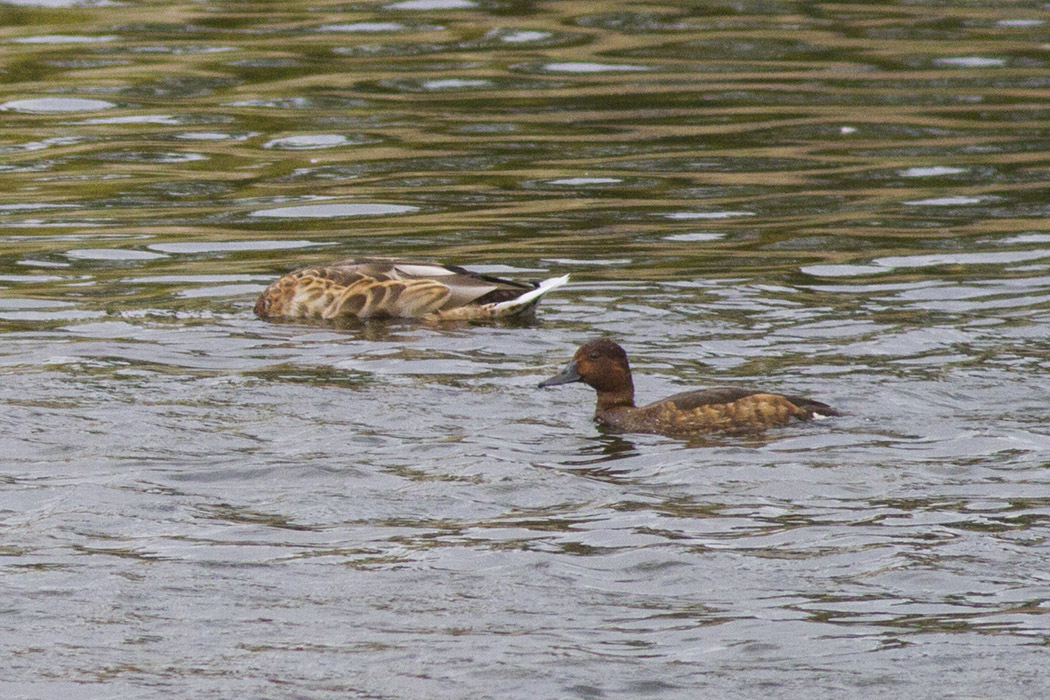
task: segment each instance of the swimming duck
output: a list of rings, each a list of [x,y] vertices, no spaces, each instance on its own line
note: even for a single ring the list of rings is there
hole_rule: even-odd
[[[733,387],[725,387],[683,392],[638,408],[634,403],[634,389],[627,355],[621,346],[608,339],[598,339],[582,345],[561,373],[540,383],[540,388],[575,382],[584,382],[597,390],[596,419],[599,423],[624,432],[656,433],[677,437],[713,432],[738,433],[759,431],[766,428],[786,425],[793,417],[802,421],[841,414],[824,403],[804,398]]]
[[[263,318],[342,320],[374,318],[418,318],[432,320],[461,320],[511,317],[530,313],[545,293],[568,283],[568,275],[549,279],[538,284],[516,282],[472,272],[460,267],[404,260],[363,258],[343,260],[324,265],[303,268],[286,274],[271,284],[260,296],[253,312]]]

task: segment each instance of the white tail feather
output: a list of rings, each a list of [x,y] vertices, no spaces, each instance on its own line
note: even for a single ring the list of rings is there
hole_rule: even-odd
[[[542,281],[536,288],[525,293],[515,299],[498,303],[491,308],[497,312],[521,308],[525,308],[550,291],[568,283],[569,279],[569,274],[560,277],[552,278]]]

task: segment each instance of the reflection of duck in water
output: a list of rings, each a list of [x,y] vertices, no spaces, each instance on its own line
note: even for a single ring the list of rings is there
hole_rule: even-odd
[[[576,382],[586,383],[597,390],[596,421],[623,432],[656,433],[677,437],[713,432],[738,433],[751,432],[784,425],[792,419],[805,420],[840,415],[838,411],[820,402],[804,398],[733,387],[725,387],[679,393],[645,406],[635,407],[634,390],[627,355],[619,345],[610,340],[600,339],[582,345],[561,373],[541,383],[541,387]]]
[[[531,313],[544,294],[567,283],[569,275],[549,279],[537,284],[516,282],[471,272],[460,267],[391,259],[349,259],[324,265],[303,268],[287,274],[272,283],[258,299],[253,312],[263,318],[342,320],[358,318],[419,318],[431,320],[463,320],[514,317]]]

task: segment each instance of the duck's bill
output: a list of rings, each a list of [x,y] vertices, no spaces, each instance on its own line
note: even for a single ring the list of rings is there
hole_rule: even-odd
[[[581,377],[578,372],[576,360],[571,360],[559,374],[543,381],[539,385],[539,387],[546,387],[576,382],[581,381]]]

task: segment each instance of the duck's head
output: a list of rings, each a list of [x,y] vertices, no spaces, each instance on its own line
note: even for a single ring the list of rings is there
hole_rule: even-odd
[[[633,386],[630,369],[626,352],[616,343],[607,339],[597,339],[582,345],[576,352],[573,358],[563,369],[561,373],[540,383],[540,388],[575,382],[584,382],[601,393],[627,394],[633,397]]]

